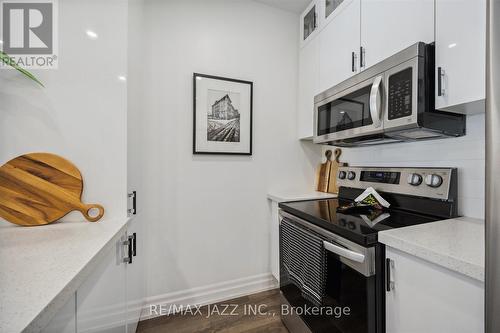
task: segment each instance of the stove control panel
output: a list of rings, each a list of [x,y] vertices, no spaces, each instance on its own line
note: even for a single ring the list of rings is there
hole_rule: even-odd
[[[340,167],[337,176],[338,180],[337,182],[338,186],[363,189],[372,187],[380,191],[432,198],[448,200],[450,195],[450,190],[456,190],[456,176],[457,170],[454,168],[418,168],[364,167],[351,167]]]

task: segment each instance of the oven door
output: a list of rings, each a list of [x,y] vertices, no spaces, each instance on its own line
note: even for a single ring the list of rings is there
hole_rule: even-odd
[[[290,332],[336,333],[377,333],[377,320],[380,320],[381,312],[377,310],[377,284],[375,272],[375,247],[368,248],[361,246],[285,212],[280,211],[281,220],[286,219],[304,227],[304,229],[322,236],[327,258],[326,265],[326,287],[322,306],[318,307],[303,296],[300,288],[288,279],[286,270],[283,265],[284,259],[283,254],[280,248],[280,287],[282,302],[282,320]],[[284,240],[280,233],[280,247]]]
[[[381,74],[359,83],[352,87],[335,94],[315,104],[314,127],[314,142],[319,143],[332,142],[330,141],[349,139],[362,136],[371,135],[383,132],[383,121],[382,119],[384,106],[382,97],[383,93],[384,75]]]

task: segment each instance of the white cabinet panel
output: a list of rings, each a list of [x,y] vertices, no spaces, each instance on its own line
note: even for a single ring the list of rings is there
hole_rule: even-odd
[[[436,0],[436,68],[441,67],[444,71],[442,82],[443,94],[439,97],[437,80],[436,84],[436,108],[460,112],[449,107],[456,106],[464,108],[461,104],[485,99],[485,52],[486,8],[485,0]],[[438,76],[436,71],[436,80]]]
[[[271,218],[270,235],[271,239],[270,250],[270,260],[271,272],[278,282],[280,280],[279,273],[279,215],[279,211],[278,202],[274,201],[271,201]]]
[[[320,45],[319,48],[319,90],[323,91],[340,82],[354,75],[358,68],[358,61],[355,61],[355,66],[354,71],[352,65],[352,51],[358,56],[360,44],[360,0],[345,0],[345,4],[336,9],[330,22],[323,29],[318,37]]]
[[[51,320],[47,326],[40,332],[45,333],[76,333],[76,296],[74,293],[71,298],[55,316]]]
[[[126,264],[122,261],[126,255],[125,251],[126,247],[122,244],[126,239],[125,232],[102,260],[96,268],[84,282],[77,291],[77,329],[78,333],[89,332],[126,333]]]
[[[299,138],[305,138],[312,137],[313,133],[313,121],[314,97],[319,91],[319,42],[318,38],[314,38],[307,43],[299,52],[299,73],[298,92],[297,129]]]
[[[145,264],[143,230],[140,216],[136,216],[133,220],[130,221],[127,230],[127,234],[132,237],[135,233],[136,243],[136,250],[134,254],[132,264],[127,265],[126,279],[127,285],[126,289],[127,307],[127,332],[132,333],[136,332],[137,325],[139,321],[146,291],[145,280]]]
[[[391,291],[386,293],[386,333],[460,333],[483,332],[484,328],[483,320],[484,316],[484,288],[483,283],[402,252],[388,247],[386,257],[394,262],[390,275],[395,287]]]
[[[367,68],[419,41],[429,43],[434,42],[434,0],[407,0],[403,1],[385,0],[361,0],[361,45],[364,50],[364,68]]]

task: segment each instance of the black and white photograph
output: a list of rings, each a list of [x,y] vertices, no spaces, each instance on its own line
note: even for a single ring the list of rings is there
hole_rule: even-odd
[[[252,96],[253,84],[249,81],[195,73],[193,77],[194,112],[193,117],[193,154],[229,154],[252,155]]]
[[[240,117],[239,110],[240,94],[227,91],[213,90],[208,90],[208,97],[207,124],[207,140],[210,141],[235,142],[240,142]]]

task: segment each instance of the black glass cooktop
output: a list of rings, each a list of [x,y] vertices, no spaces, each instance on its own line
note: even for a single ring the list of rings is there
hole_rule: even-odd
[[[386,211],[372,210],[367,210],[362,212],[350,213],[343,213],[337,212],[337,207],[351,202],[339,199],[329,199],[327,200],[318,200],[284,203],[280,203],[279,207],[283,210],[289,213],[346,238],[352,241],[365,246],[377,243],[377,233],[380,231],[409,226],[441,220],[444,218],[417,214],[398,209],[391,209]]]

